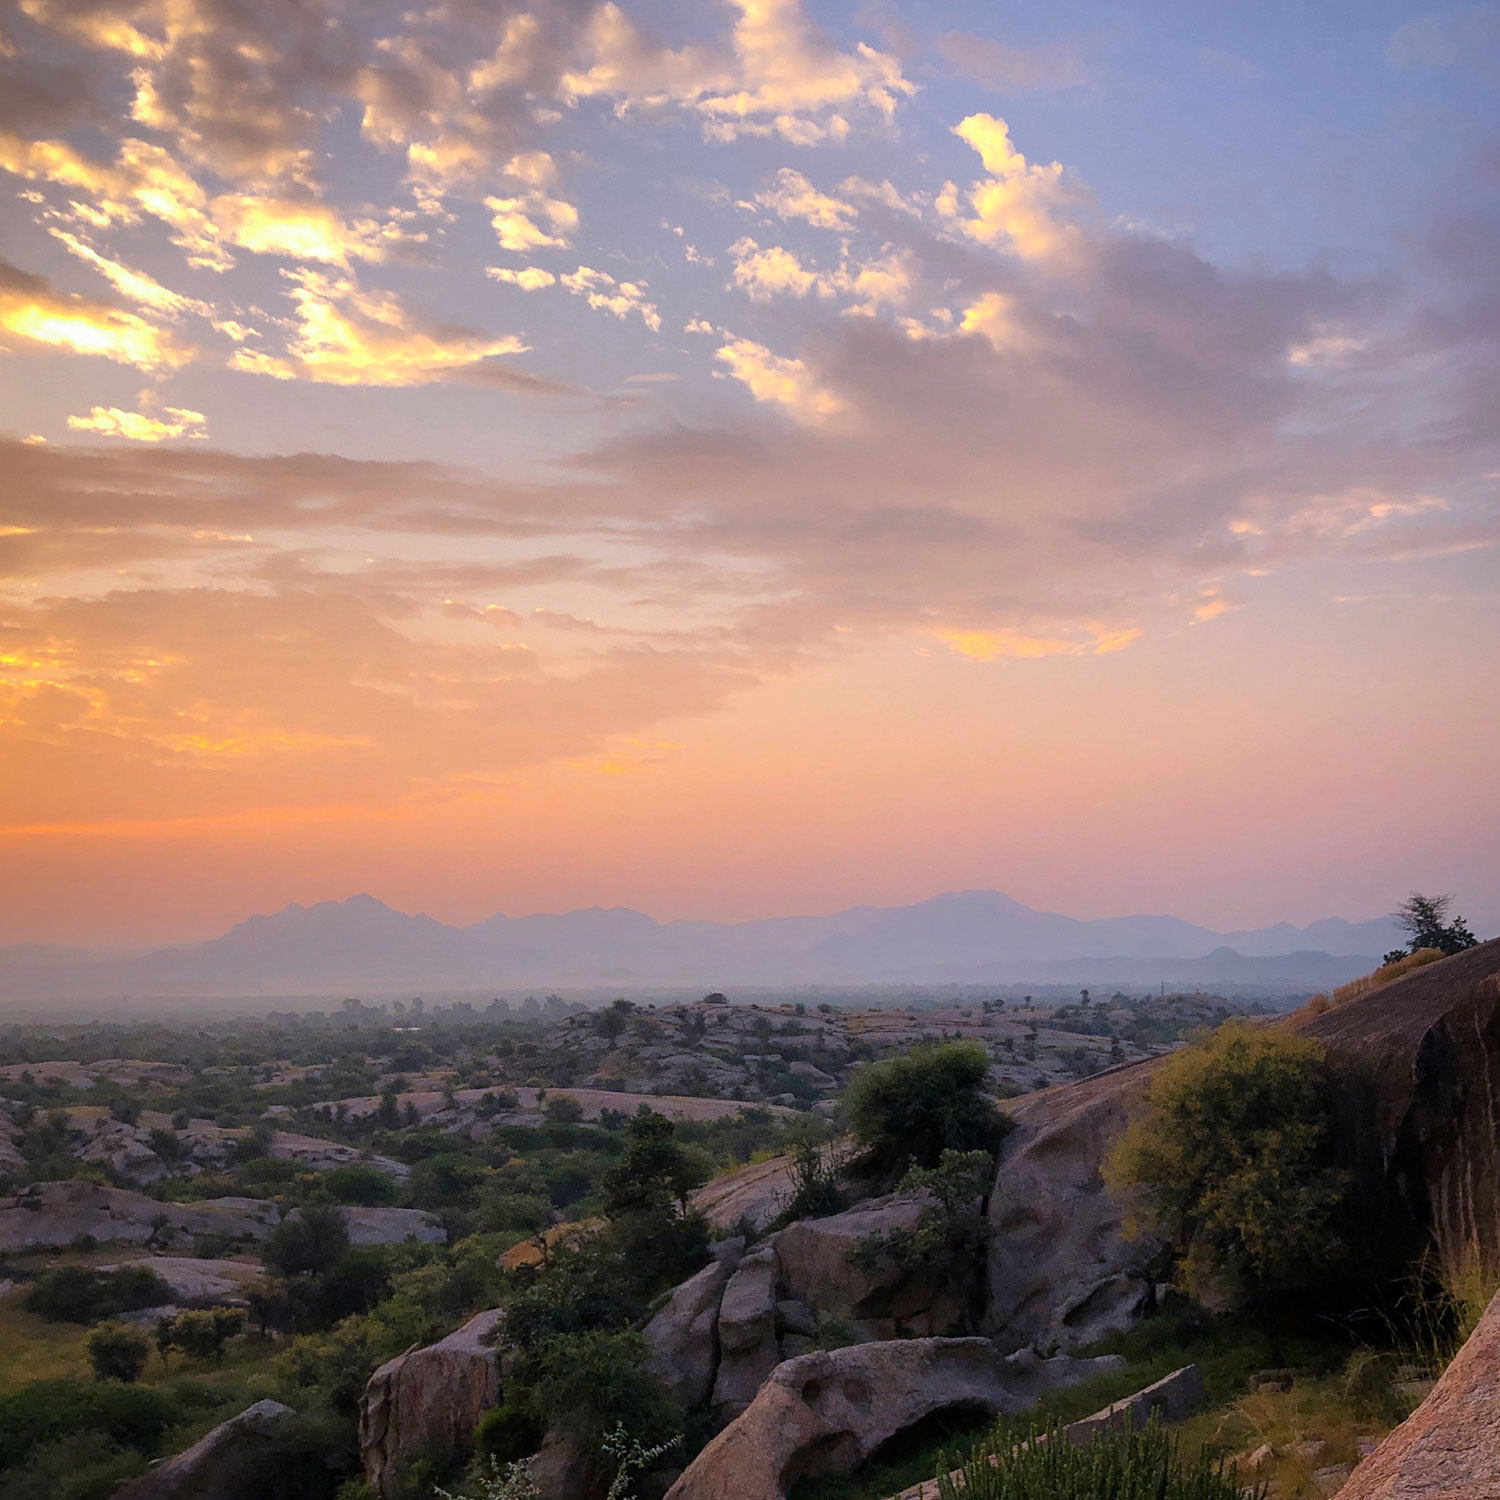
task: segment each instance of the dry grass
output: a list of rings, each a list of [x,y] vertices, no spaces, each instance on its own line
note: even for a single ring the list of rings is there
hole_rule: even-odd
[[[49,1322],[24,1310],[21,1304],[25,1291],[16,1291],[0,1300],[0,1374],[0,1393],[8,1392],[34,1380],[71,1376],[85,1378],[91,1375],[85,1346],[88,1330],[73,1324]]]
[[[1361,977],[1335,989],[1332,993],[1331,1000],[1332,1005],[1339,1006],[1381,987],[1409,972],[1442,959],[1445,955],[1437,948],[1423,948],[1395,962],[1384,965],[1372,973]]]

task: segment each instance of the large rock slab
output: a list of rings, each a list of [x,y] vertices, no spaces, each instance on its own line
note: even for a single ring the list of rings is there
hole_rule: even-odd
[[[674,1399],[688,1409],[706,1400],[713,1387],[719,1352],[717,1327],[723,1294],[734,1270],[735,1258],[731,1257],[712,1262],[675,1289],[666,1304],[649,1321],[643,1333],[651,1349],[651,1370],[664,1382]]]
[[[273,1400],[261,1400],[237,1416],[217,1426],[191,1447],[165,1460],[115,1492],[111,1500],[263,1500],[279,1491],[284,1456],[280,1444],[293,1410]]]
[[[499,1353],[491,1341],[504,1315],[499,1308],[478,1313],[454,1333],[435,1344],[406,1352],[376,1369],[359,1402],[359,1440],[361,1464],[371,1484],[382,1497],[398,1494],[400,1463],[421,1449],[437,1449],[461,1458],[472,1452],[474,1428],[483,1413],[500,1403]]]
[[[768,1246],[743,1257],[729,1278],[720,1303],[717,1324],[719,1364],[713,1392],[713,1404],[732,1413],[742,1411],[780,1360],[776,1331],[777,1270],[774,1250]]]
[[[989,1339],[967,1338],[886,1341],[803,1355],[779,1365],[765,1382],[749,1407],[709,1443],[667,1493],[667,1500],[784,1500],[789,1483],[803,1475],[849,1473],[897,1433],[940,1411],[959,1410],[992,1414],[1019,1412],[1029,1408],[1049,1388],[1118,1367],[1121,1361],[1044,1361],[1031,1354],[1003,1359]]]
[[[717,1229],[735,1232],[742,1226],[758,1235],[786,1208],[794,1191],[791,1157],[782,1156],[760,1163],[753,1163],[718,1177],[690,1195],[690,1204]]]
[[[1417,1410],[1360,1463],[1339,1493],[1341,1500],[1496,1500],[1500,1495],[1500,1300],[1493,1300],[1474,1332]]]
[[[1127,1239],[1124,1226],[1125,1208],[1104,1184],[1100,1168],[1141,1099],[1155,1063],[1154,1059],[1039,1092],[1004,1105],[1018,1125],[1003,1144],[989,1211],[993,1232],[988,1261],[989,1295],[984,1328],[1008,1346],[1079,1348],[1132,1321],[1148,1295],[1147,1268],[1158,1248],[1149,1238]]]
[[[150,1256],[98,1267],[102,1271],[115,1271],[127,1267],[148,1269],[162,1277],[169,1286],[174,1303],[183,1306],[203,1306],[242,1300],[248,1287],[264,1279],[265,1271],[260,1262],[236,1259],[207,1259],[184,1256]]]

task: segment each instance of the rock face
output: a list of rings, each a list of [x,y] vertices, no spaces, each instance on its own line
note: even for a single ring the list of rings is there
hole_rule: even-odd
[[[208,1433],[191,1447],[171,1457],[115,1492],[111,1500],[261,1500],[276,1493],[283,1456],[281,1442],[292,1409],[272,1400],[263,1400]]]
[[[744,1257],[729,1278],[718,1309],[717,1330],[720,1358],[713,1393],[714,1405],[736,1412],[743,1410],[781,1359],[776,1339],[775,1310],[777,1298],[775,1250],[769,1245]]]
[[[1003,1145],[990,1207],[989,1299],[984,1327],[1008,1346],[1079,1347],[1132,1322],[1150,1294],[1145,1271],[1157,1248],[1149,1239],[1126,1239],[1123,1207],[1104,1185],[1099,1169],[1142,1094],[1155,1062],[1151,1060],[1043,1091],[1005,1106],[1018,1125]]]
[[[667,1304],[650,1321],[643,1332],[652,1350],[651,1370],[663,1380],[674,1398],[686,1409],[702,1403],[712,1391],[719,1352],[717,1326],[721,1299],[732,1274],[737,1257],[721,1260],[716,1259],[674,1290]]]
[[[1339,1493],[1341,1500],[1493,1500],[1500,1495],[1500,1300],[1493,1300],[1474,1332],[1417,1410],[1360,1463]]]
[[[1048,1387],[1117,1367],[1120,1361],[1044,1361],[1034,1356],[1002,1359],[989,1339],[972,1338],[887,1341],[807,1354],[780,1364],[761,1388],[752,1404],[703,1450],[668,1492],[667,1500],[784,1500],[788,1484],[805,1475],[850,1472],[892,1436],[939,1411],[964,1410],[991,1414],[1027,1410]]]
[[[1376,1211],[1365,1232],[1401,1254],[1419,1253],[1435,1230],[1443,1244],[1460,1245],[1473,1238],[1493,1250],[1500,1215],[1500,1039],[1500,939],[1416,970],[1318,1017],[1294,1019],[1297,1029],[1323,1043],[1334,1082],[1341,1125],[1361,1179],[1358,1201]]]
[[[482,1413],[500,1403],[499,1353],[490,1341],[504,1314],[496,1309],[479,1313],[451,1335],[433,1345],[408,1351],[375,1370],[360,1401],[359,1434],[361,1464],[374,1489],[383,1497],[397,1493],[400,1462],[424,1446],[438,1446],[461,1458],[472,1451],[474,1429]]]
[[[690,1203],[716,1228],[727,1231],[736,1229],[742,1223],[753,1233],[760,1233],[777,1217],[791,1197],[793,1190],[791,1158],[777,1157],[765,1162],[751,1164],[716,1179],[690,1195]]]

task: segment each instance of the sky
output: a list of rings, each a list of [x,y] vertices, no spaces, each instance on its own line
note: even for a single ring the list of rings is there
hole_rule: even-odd
[[[0,942],[131,943],[202,938],[253,912],[363,892],[451,921],[600,904],[720,920],[905,902],[976,886],[1080,917],[1163,911],[1220,927],[1385,913],[1412,888],[1452,891],[1477,926],[1500,925],[1500,92],[1500,4],[1034,3],[592,0],[0,0]]]

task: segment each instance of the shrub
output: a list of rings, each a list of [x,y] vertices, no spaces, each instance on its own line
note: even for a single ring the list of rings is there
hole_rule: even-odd
[[[984,1091],[991,1063],[983,1047],[973,1041],[920,1046],[861,1068],[845,1095],[845,1108],[852,1133],[862,1149],[855,1167],[869,1176],[890,1181],[898,1179],[913,1163],[922,1168],[936,1168],[944,1150],[995,1152],[1011,1124]]]
[[[1342,1253],[1333,1222],[1347,1191],[1347,1175],[1331,1163],[1321,1046],[1312,1039],[1230,1021],[1202,1045],[1181,1050],[1166,1061],[1152,1077],[1144,1112],[1130,1124],[1105,1165],[1105,1179],[1117,1189],[1137,1189],[1132,1212],[1134,1227],[1147,1227],[1181,1262],[1190,1288],[1204,1290],[1217,1276],[1229,1294],[1261,1300],[1271,1291],[1315,1284],[1328,1276]]]
[[[391,1205],[396,1201],[397,1193],[396,1183],[390,1175],[376,1167],[362,1163],[354,1163],[324,1172],[322,1181],[334,1203],[370,1207]]]
[[[127,1383],[135,1381],[145,1369],[150,1350],[149,1340],[138,1330],[124,1323],[104,1323],[93,1329],[87,1341],[87,1353],[96,1380],[117,1380]]]
[[[74,1266],[63,1266],[47,1271],[29,1292],[25,1300],[25,1309],[48,1320],[88,1324],[114,1317],[121,1313],[166,1304],[172,1300],[171,1288],[163,1278],[149,1268],[126,1266],[114,1272],[102,1272]]]
[[[528,1413],[507,1402],[483,1413],[475,1430],[475,1449],[480,1461],[491,1464],[510,1464],[525,1458],[541,1445],[545,1429]]]
[[[681,1415],[659,1380],[648,1372],[650,1350],[643,1336],[636,1331],[591,1329],[556,1336],[517,1361],[518,1405],[538,1423],[553,1426],[596,1448],[618,1423],[644,1443],[668,1441],[679,1429]]]
[[[921,1210],[913,1226],[861,1237],[850,1257],[856,1265],[868,1268],[887,1260],[909,1273],[926,1273],[958,1301],[963,1333],[974,1333],[972,1283],[989,1239],[989,1225],[981,1210],[994,1174],[994,1159],[987,1151],[961,1152],[946,1150],[934,1170],[912,1166],[899,1184],[903,1192],[927,1192],[933,1201]]]
[[[160,1319],[157,1326],[156,1343],[164,1361],[169,1349],[175,1348],[191,1359],[221,1361],[227,1341],[243,1330],[246,1320],[245,1310],[237,1307],[217,1307],[210,1309],[185,1311],[170,1319]]]
[[[1446,956],[1440,948],[1418,948],[1407,954],[1389,955],[1380,968],[1335,989],[1331,997],[1331,1005],[1341,1005],[1372,991],[1413,970],[1439,960]]]
[[[0,1471],[22,1464],[39,1445],[93,1432],[150,1456],[156,1452],[164,1432],[181,1416],[167,1396],[154,1388],[108,1382],[94,1384],[67,1378],[31,1382],[17,1389],[0,1395]]]
[[[582,1106],[569,1095],[555,1095],[548,1099],[543,1112],[548,1123],[564,1125],[576,1124],[583,1120],[584,1114]]]

